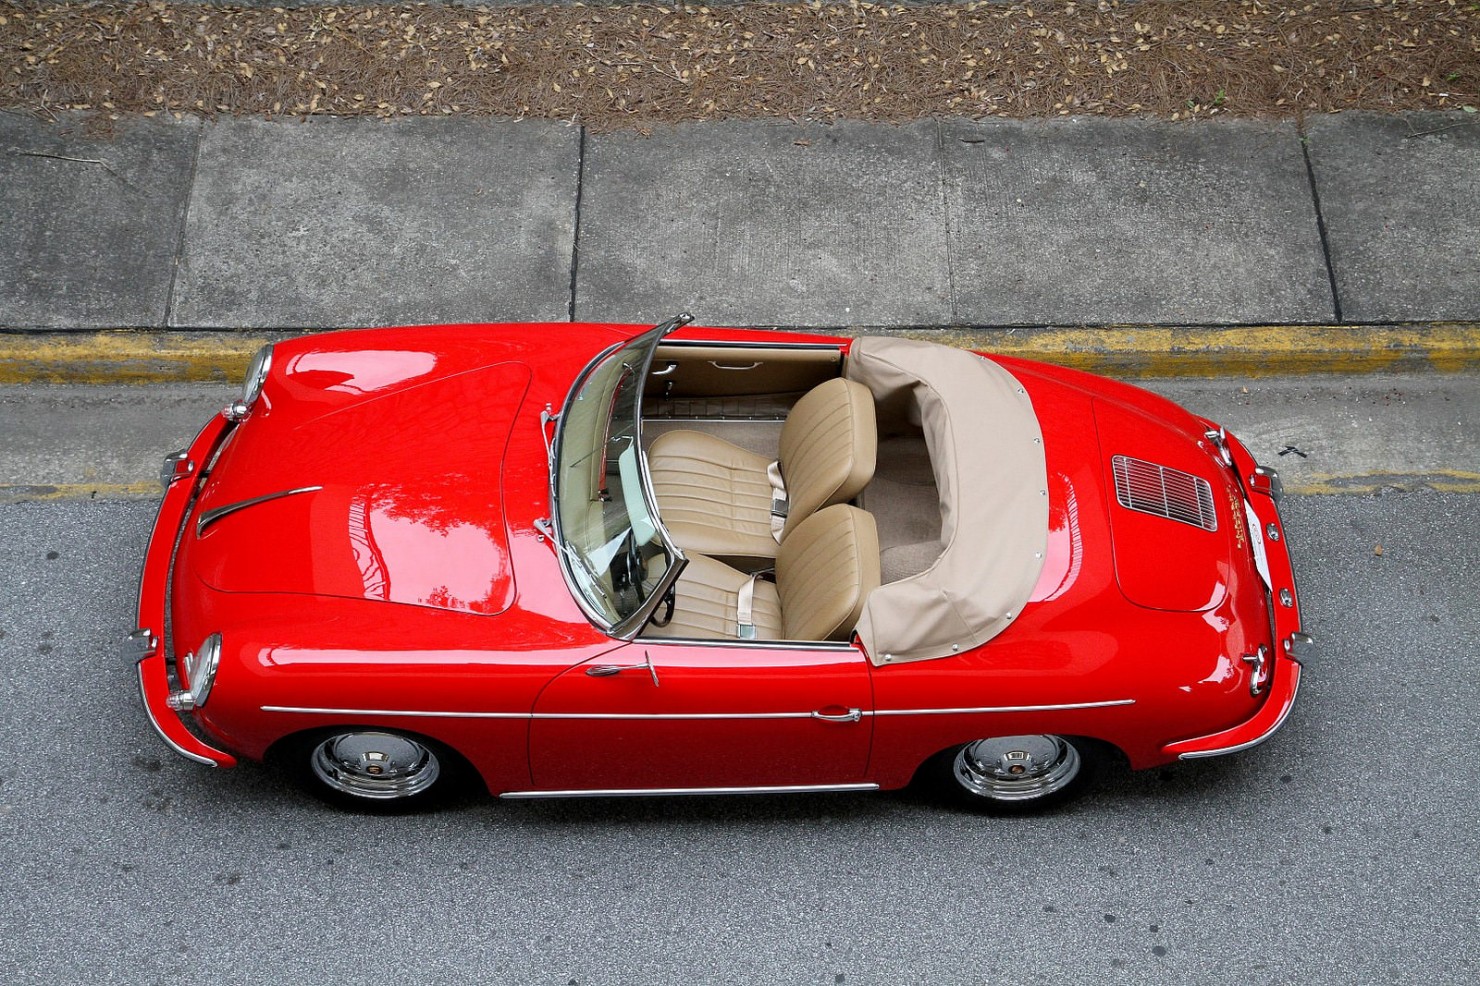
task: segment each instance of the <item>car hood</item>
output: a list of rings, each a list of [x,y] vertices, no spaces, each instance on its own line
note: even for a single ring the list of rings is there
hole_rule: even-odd
[[[257,408],[233,436],[203,486],[193,519],[185,531],[194,572],[207,584],[225,592],[288,592],[373,600],[482,614],[498,614],[510,606],[516,593],[503,506],[502,465],[511,427],[533,376],[525,362],[506,361],[438,376],[383,381],[378,388],[340,374],[320,380],[290,373],[286,384],[299,388],[294,400]],[[320,400],[304,400],[303,388],[317,388]]]

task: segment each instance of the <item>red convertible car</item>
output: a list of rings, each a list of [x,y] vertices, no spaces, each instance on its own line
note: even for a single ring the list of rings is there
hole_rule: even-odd
[[[585,324],[443,326],[326,333],[264,347],[251,364],[243,394],[164,464],[165,494],[144,562],[136,631],[128,637],[149,721],[173,750],[200,763],[229,768],[241,758],[277,763],[333,803],[369,809],[430,805],[471,784],[502,797],[878,790],[926,781],[977,809],[1012,812],[1061,802],[1084,787],[1097,760],[1118,755],[1134,769],[1245,750],[1267,739],[1290,714],[1309,650],[1280,518],[1278,477],[1221,428],[1147,392],[1076,371],[897,338],[845,338],[689,327],[687,314],[655,327]]]

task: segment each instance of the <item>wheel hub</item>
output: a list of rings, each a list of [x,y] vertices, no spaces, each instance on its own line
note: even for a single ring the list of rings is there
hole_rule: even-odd
[[[952,770],[958,783],[968,792],[987,799],[1005,801],[1025,801],[1045,797],[1067,786],[1079,772],[1081,764],[1079,751],[1062,737],[1051,735],[988,738],[967,744],[956,755]]]
[[[316,747],[311,756],[311,767],[316,777],[330,788],[348,794],[369,799],[384,800],[410,797],[429,788],[440,774],[440,764],[430,749],[410,738],[390,733],[364,731],[337,734],[327,738]]]

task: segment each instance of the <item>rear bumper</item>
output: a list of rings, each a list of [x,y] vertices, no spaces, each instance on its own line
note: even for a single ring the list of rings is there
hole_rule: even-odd
[[[1278,477],[1273,470],[1261,469],[1246,448],[1232,435],[1222,435],[1249,509],[1249,537],[1263,562],[1261,576],[1267,578],[1272,639],[1270,675],[1265,698],[1256,713],[1241,724],[1214,734],[1167,744],[1162,751],[1183,760],[1237,753],[1263,743],[1283,725],[1296,702],[1303,665],[1313,650],[1313,641],[1302,630],[1299,599],[1283,525],[1276,504],[1281,491]]]
[[[145,714],[155,731],[172,750],[190,760],[217,767],[235,766],[235,757],[206,743],[188,729],[179,714],[169,707],[170,694],[169,661],[163,641],[166,618],[166,600],[171,564],[177,537],[189,509],[196,478],[230,428],[230,422],[219,414],[204,427],[189,448],[166,459],[164,496],[151,533],[142,570],[136,614],[136,628],[124,641],[125,657],[136,662],[139,686]]]
[[[1301,665],[1292,659],[1281,657],[1276,660],[1271,691],[1254,716],[1233,728],[1205,736],[1173,743],[1164,747],[1164,752],[1184,760],[1232,754],[1261,744],[1276,732],[1284,723],[1295,704],[1301,675]]]

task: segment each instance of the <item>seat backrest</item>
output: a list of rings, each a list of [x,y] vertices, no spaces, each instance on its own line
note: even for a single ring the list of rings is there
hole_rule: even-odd
[[[791,410],[782,429],[779,445],[779,460],[788,500],[788,516],[782,537],[789,536],[796,526],[823,507],[847,501],[858,495],[874,474],[877,451],[877,427],[872,393],[866,386],[845,378],[835,378],[818,385],[801,398]]]
[[[796,640],[847,640],[859,618],[868,594],[880,585],[880,550],[874,517],[865,511],[842,503],[821,509],[800,523],[782,542],[777,558],[776,579],[785,638]]]

